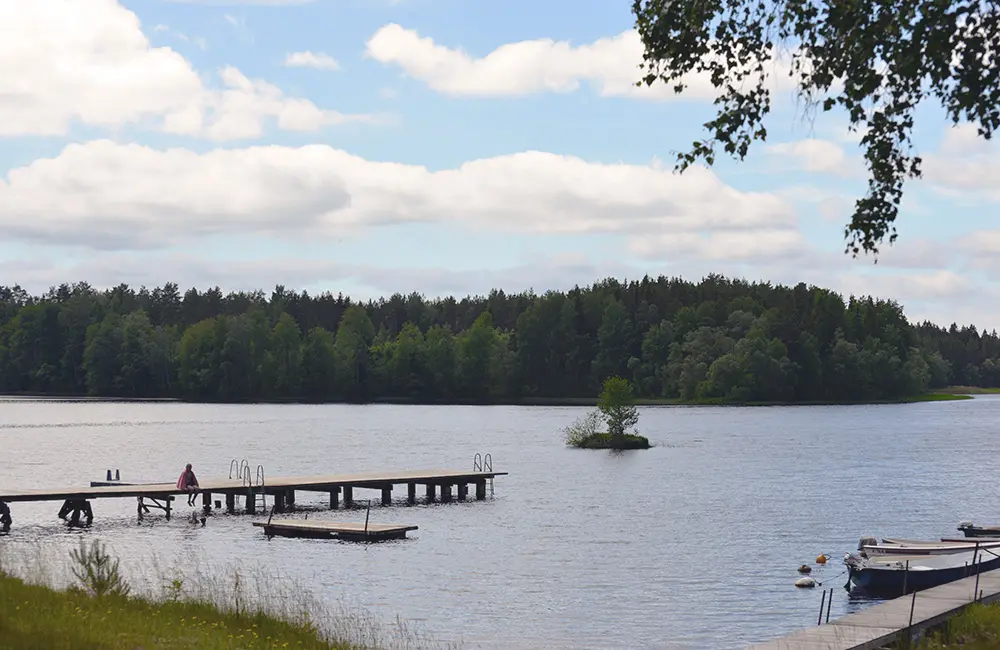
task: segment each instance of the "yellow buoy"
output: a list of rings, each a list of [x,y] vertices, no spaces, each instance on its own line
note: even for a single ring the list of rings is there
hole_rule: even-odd
[[[816,563],[819,564],[824,564],[826,563],[828,558],[825,554],[820,554],[816,559]]]

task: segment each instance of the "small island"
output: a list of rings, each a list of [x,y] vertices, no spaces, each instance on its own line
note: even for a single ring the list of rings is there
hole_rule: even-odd
[[[597,408],[578,420],[564,430],[567,446],[589,449],[647,449],[651,446],[647,438],[638,434],[635,429],[639,418],[632,385],[625,379],[618,376],[613,376],[604,380],[603,388],[598,400]]]

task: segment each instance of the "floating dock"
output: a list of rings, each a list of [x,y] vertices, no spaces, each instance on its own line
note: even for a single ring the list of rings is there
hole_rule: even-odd
[[[300,520],[272,520],[252,522],[254,526],[263,528],[266,535],[273,536],[322,538],[339,539],[347,541],[380,541],[405,538],[407,532],[419,529],[414,525],[384,524],[316,521]]]
[[[264,478],[261,471],[256,481],[251,481],[248,474],[241,479],[202,480],[197,492],[201,497],[205,514],[212,513],[212,495],[224,495],[226,511],[236,513],[237,498],[244,498],[244,511],[251,515],[256,512],[260,498],[271,496],[275,513],[294,508],[296,491],[328,493],[330,509],[337,509],[342,496],[345,508],[353,507],[355,489],[366,489],[380,491],[382,505],[391,506],[393,487],[405,485],[407,490],[407,504],[416,504],[418,486],[424,486],[426,501],[450,502],[455,495],[460,502],[468,498],[470,485],[475,488],[475,499],[484,500],[495,476],[505,476],[508,472],[497,472],[489,470],[462,471],[439,469],[365,472],[359,473]],[[171,483],[107,485],[87,488],[0,491],[0,530],[9,532],[12,522],[10,504],[21,502],[64,501],[58,516],[78,526],[82,515],[89,525],[94,516],[90,500],[110,498],[136,498],[139,518],[150,512],[150,508],[162,509],[169,519],[175,497],[189,495]]]
[[[767,643],[750,646],[751,650],[876,650],[922,631],[942,624],[975,602],[988,603],[1000,600],[1000,569],[998,569],[893,599],[845,616],[825,624],[807,628]]]

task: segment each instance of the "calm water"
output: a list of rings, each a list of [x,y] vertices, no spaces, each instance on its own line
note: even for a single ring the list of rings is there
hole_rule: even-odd
[[[708,408],[654,407],[641,409],[640,428],[661,447],[622,454],[566,449],[558,432],[586,409],[533,407],[258,406],[20,401],[0,401],[0,488],[83,486],[118,467],[124,480],[174,480],[186,462],[192,462],[201,478],[226,476],[233,457],[263,464],[268,475],[336,473],[364,470],[443,467],[471,469],[474,453],[492,453],[495,470],[511,472],[495,481],[495,499],[461,504],[373,507],[371,520],[418,524],[410,541],[370,546],[276,538],[268,542],[247,517],[213,516],[204,529],[155,514],[137,526],[132,499],[94,501],[96,520],[90,531],[67,531],[55,517],[59,503],[13,504],[14,530],[0,542],[7,547],[73,545],[79,535],[102,537],[120,554],[196,557],[211,562],[244,558],[308,580],[317,595],[366,607],[383,617],[415,620],[440,640],[462,640],[468,647],[737,648],[815,623],[821,590],[795,590],[796,566],[827,552],[834,560],[814,576],[837,588],[833,616],[862,607],[844,592],[841,559],[865,535],[935,538],[953,534],[960,519],[1000,524],[997,430],[1000,399],[984,397],[962,402],[848,407]],[[358,512],[316,510],[309,516],[358,521]],[[322,502],[323,496],[301,493],[298,505]],[[182,499],[178,514],[190,512]]]

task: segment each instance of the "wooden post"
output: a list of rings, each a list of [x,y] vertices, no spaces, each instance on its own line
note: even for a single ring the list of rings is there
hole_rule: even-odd
[[[338,508],[339,504],[340,487],[332,488],[329,494],[329,505],[330,509],[334,510]]]
[[[481,479],[476,481],[476,500],[485,500],[486,496],[486,483],[485,479]]]
[[[295,501],[295,489],[291,488],[287,490],[286,499],[286,503],[290,509],[294,509]]]
[[[285,511],[285,497],[286,493],[280,490],[274,493],[274,507],[273,512],[282,513]]]
[[[68,515],[72,512],[73,508],[73,500],[65,500],[57,516],[61,519],[65,520]]]
[[[165,515],[167,520],[169,520],[171,516],[172,500],[173,502],[174,497],[170,495],[167,495],[164,500],[165,506],[164,511],[165,509]]]
[[[344,500],[345,508],[351,508],[353,505],[353,486],[344,486],[343,490],[344,492]]]
[[[93,518],[93,513],[91,505],[88,500],[84,500],[81,504],[81,509],[86,518],[86,523],[88,526],[92,524]]]
[[[451,495],[452,497],[451,488],[451,484],[445,483],[441,485],[441,502],[447,502],[451,501]]]
[[[202,499],[203,511],[206,515],[211,513],[212,509],[211,499],[212,495],[210,492],[204,491],[206,492],[202,492]]]
[[[426,486],[426,497],[429,502],[434,502],[436,498],[436,486],[429,482]]]
[[[248,493],[246,499],[246,514],[255,514],[256,506],[256,501],[255,494],[252,489],[248,489]]]
[[[12,523],[12,519],[9,507],[7,503],[0,501],[0,531],[5,532],[9,532]]]
[[[235,511],[235,494],[231,493],[226,493],[226,509],[228,513],[233,514]]]
[[[408,504],[413,505],[416,503],[416,483],[408,483]]]
[[[459,483],[457,487],[458,497],[458,501],[463,501],[467,499],[468,493],[468,483]]]
[[[392,502],[392,484],[387,486],[383,486],[381,492],[381,502],[383,506],[390,506]]]

